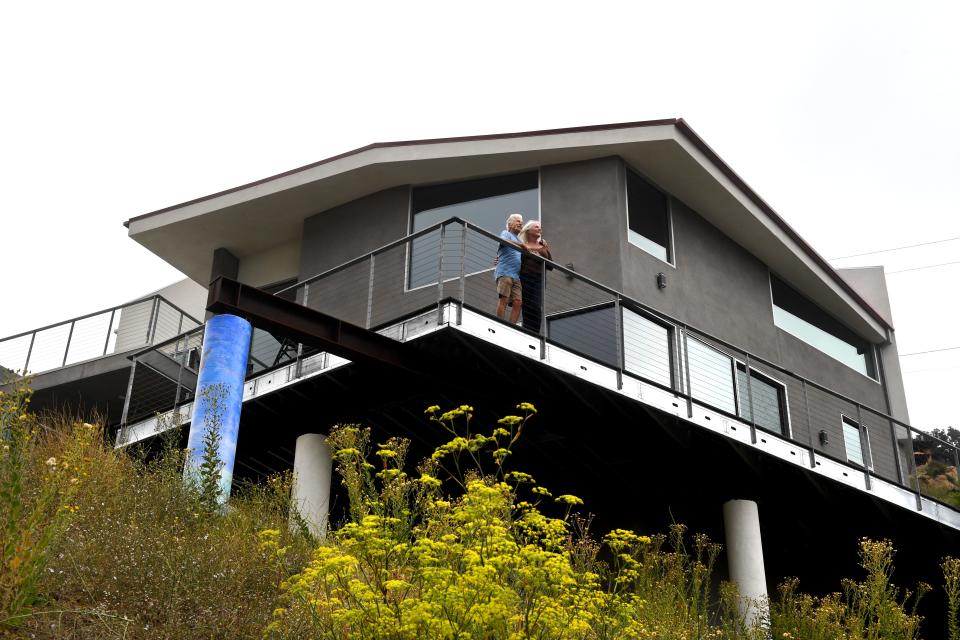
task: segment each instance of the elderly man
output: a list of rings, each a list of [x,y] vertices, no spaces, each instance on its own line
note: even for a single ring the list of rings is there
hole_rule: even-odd
[[[510,320],[510,324],[516,324],[520,314],[522,302],[520,275],[521,256],[517,234],[523,226],[522,215],[515,213],[509,216],[506,221],[506,229],[500,233],[500,237],[504,242],[500,244],[497,255],[495,273],[497,290],[499,298],[497,310],[497,318],[504,319],[508,300],[512,305]]]

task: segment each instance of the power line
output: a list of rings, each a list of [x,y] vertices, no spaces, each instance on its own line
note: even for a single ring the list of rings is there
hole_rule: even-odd
[[[960,346],[952,346],[954,347],[949,347],[929,350],[925,351],[908,353],[904,354],[899,354],[900,357],[905,357],[919,355],[941,352],[955,350],[960,350]]]
[[[893,271],[885,272],[885,275],[890,275],[920,270],[935,268],[945,266],[960,264],[960,261],[952,261],[948,262],[905,269]]]
[[[960,237],[951,237],[937,240],[895,247],[862,253],[838,257],[832,258],[830,260],[838,260],[850,258],[859,257],[900,250],[905,249],[931,245],[953,241],[960,240]]]

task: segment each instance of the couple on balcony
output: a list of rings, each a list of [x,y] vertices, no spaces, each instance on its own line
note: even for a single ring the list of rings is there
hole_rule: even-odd
[[[525,329],[539,333],[542,315],[544,262],[536,257],[552,259],[549,246],[542,237],[540,221],[534,220],[523,223],[522,214],[514,213],[507,218],[505,230],[499,234],[503,242],[498,249],[495,274],[498,296],[497,317],[504,320],[508,301],[512,307],[509,320],[510,324],[516,324],[522,308],[522,325]]]

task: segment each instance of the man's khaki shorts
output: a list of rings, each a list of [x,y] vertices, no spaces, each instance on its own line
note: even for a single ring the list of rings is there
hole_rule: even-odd
[[[500,297],[506,297],[518,301],[522,299],[522,289],[520,280],[506,276],[502,276],[496,279],[497,291]]]

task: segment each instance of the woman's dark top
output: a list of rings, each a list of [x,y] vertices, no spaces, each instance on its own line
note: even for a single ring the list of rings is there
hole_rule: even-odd
[[[549,247],[545,240],[541,242],[543,243],[533,250],[526,250],[530,253],[522,252],[520,275],[529,277],[538,275],[541,271],[542,261],[535,259],[528,254],[533,253],[549,260],[553,259]]]

